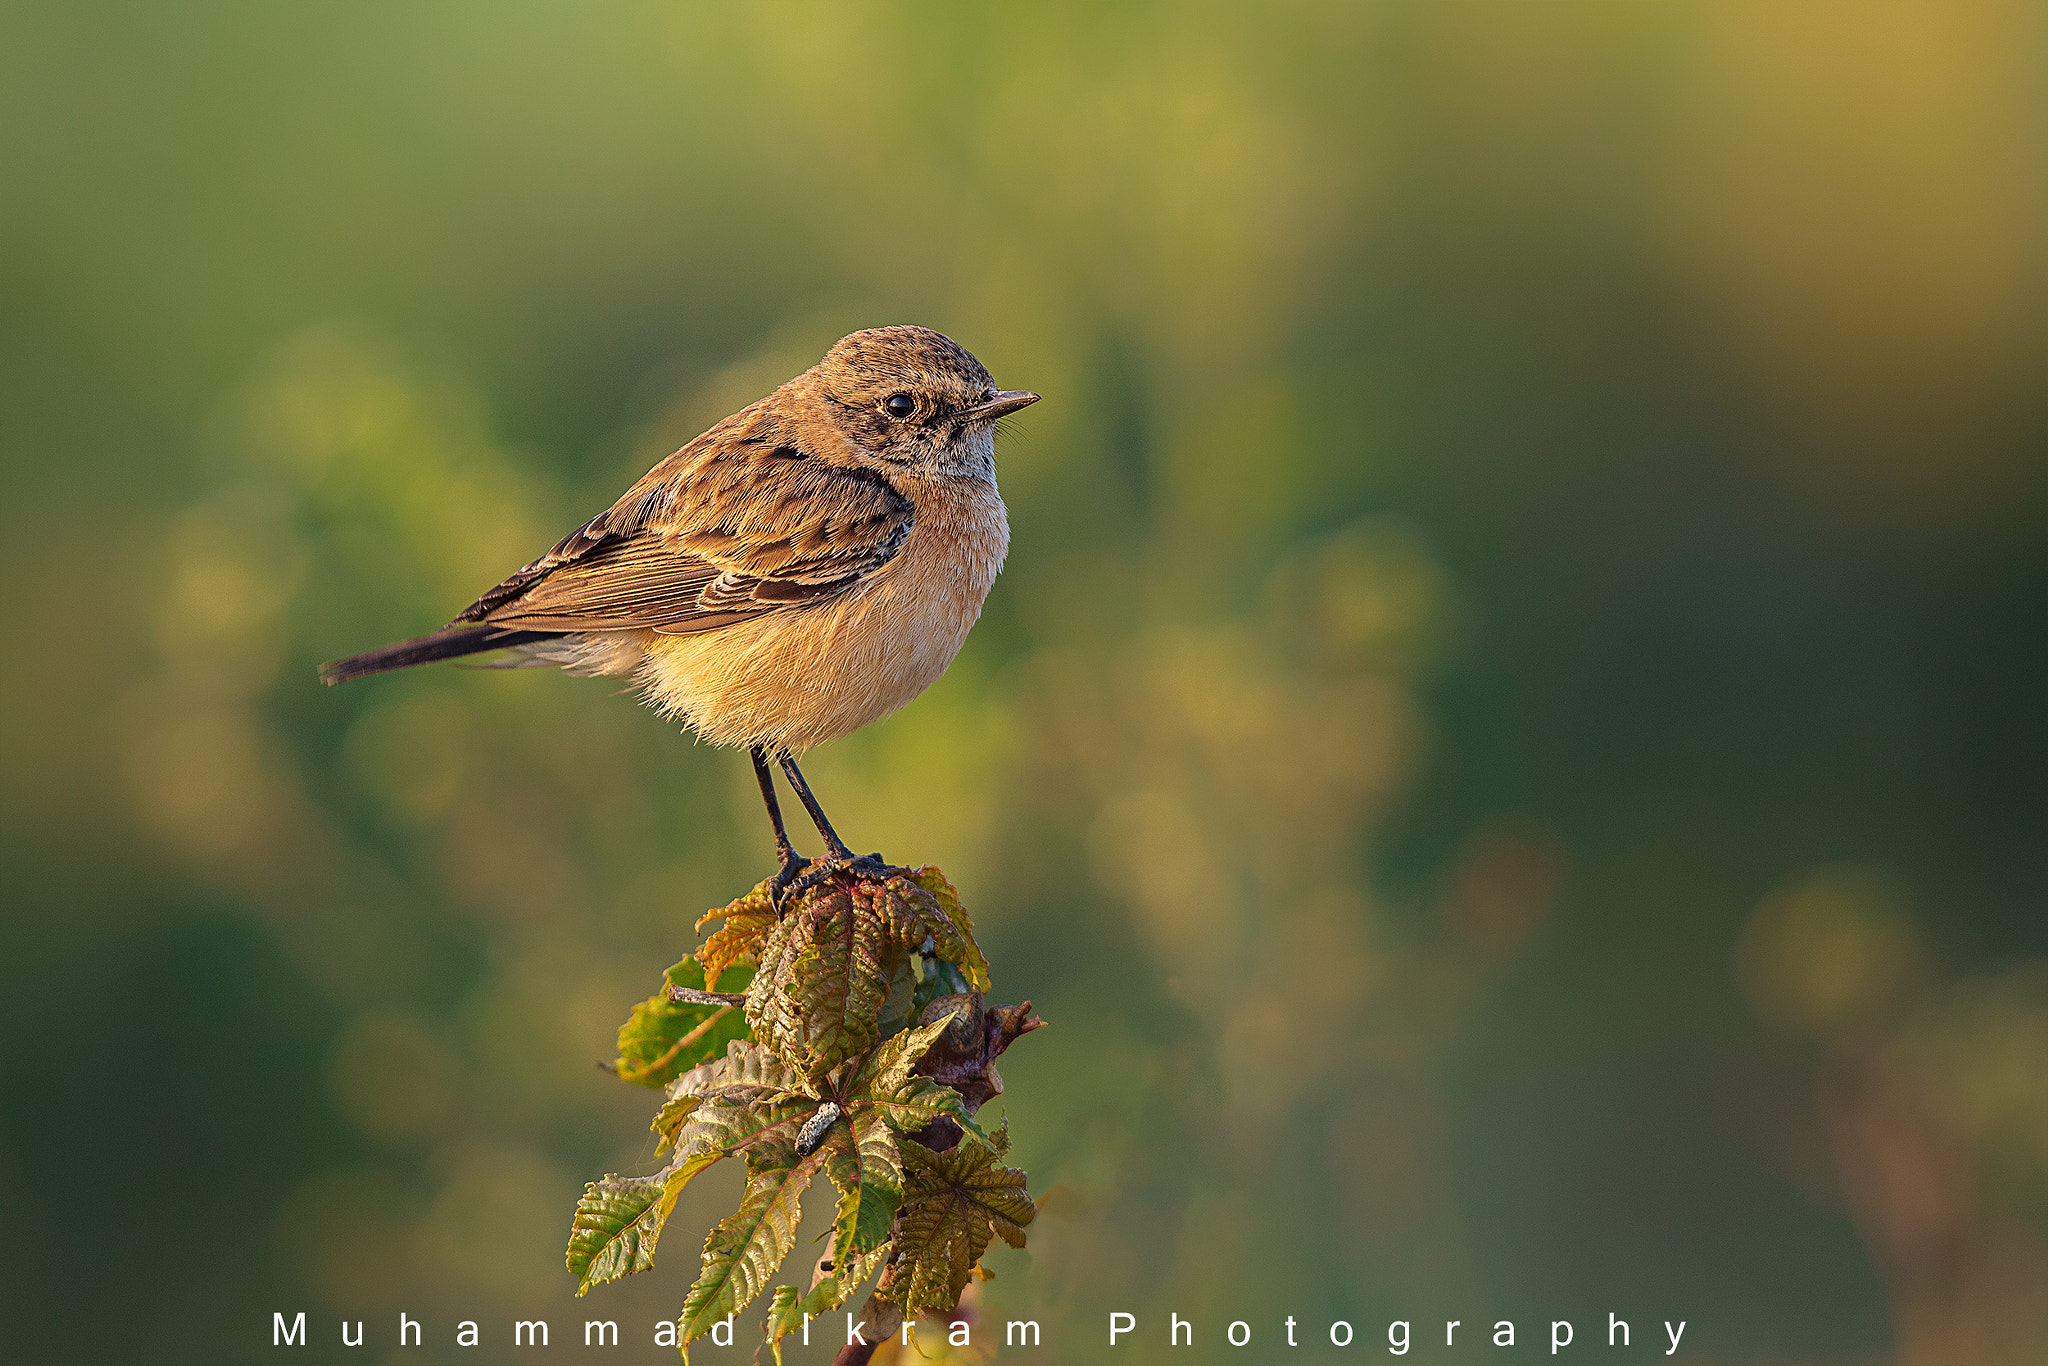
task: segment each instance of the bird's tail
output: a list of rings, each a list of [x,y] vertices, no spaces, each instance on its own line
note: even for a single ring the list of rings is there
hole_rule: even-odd
[[[328,662],[320,667],[320,679],[330,686],[363,677],[420,664],[466,656],[550,640],[561,633],[519,630],[484,624],[446,628],[433,634],[394,643],[341,660]]]

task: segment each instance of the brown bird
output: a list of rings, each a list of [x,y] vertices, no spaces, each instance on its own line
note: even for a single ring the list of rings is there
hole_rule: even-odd
[[[556,664],[573,673],[631,679],[646,700],[716,745],[749,747],[781,860],[776,893],[859,862],[838,836],[796,765],[794,755],[894,712],[938,679],[960,649],[1006,556],[1009,530],[992,460],[995,421],[1039,399],[1034,392],[997,390],[982,363],[951,339],[923,327],[899,326],[858,331],[840,340],[818,364],[700,435],[651,469],[610,508],[487,592],[439,631],[322,666],[327,684],[433,661],[503,650],[505,666]],[[783,825],[769,764],[778,763],[826,843],[828,860],[806,874]]]

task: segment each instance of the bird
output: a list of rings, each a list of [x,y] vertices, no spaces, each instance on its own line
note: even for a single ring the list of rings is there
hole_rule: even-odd
[[[573,674],[627,679],[643,700],[713,745],[748,749],[772,828],[780,867],[770,882],[774,902],[845,869],[886,869],[878,854],[858,859],[840,838],[798,767],[795,756],[897,711],[939,678],[961,649],[1009,552],[1009,524],[995,474],[996,422],[1039,400],[1037,392],[998,389],[983,364],[950,337],[921,326],[887,326],[856,331],[837,341],[817,364],[704,432],[656,464],[610,507],[485,592],[438,631],[321,665],[327,685],[436,661],[495,653],[494,667],[558,666]],[[814,863],[796,854],[781,816],[771,765],[779,768],[823,839],[827,857]]]

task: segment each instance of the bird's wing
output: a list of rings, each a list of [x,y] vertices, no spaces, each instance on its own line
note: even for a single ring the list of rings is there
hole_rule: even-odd
[[[525,629],[566,631],[650,628],[667,633],[693,633],[835,594],[887,563],[908,538],[914,507],[877,472],[831,464],[765,438],[698,441],[648,473],[618,504],[489,592],[457,618]]]

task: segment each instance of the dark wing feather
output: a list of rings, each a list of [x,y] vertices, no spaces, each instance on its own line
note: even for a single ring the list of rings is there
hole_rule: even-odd
[[[649,628],[673,634],[706,630],[840,592],[892,559],[907,537],[915,514],[911,503],[875,471],[792,456],[793,447],[760,437],[739,437],[716,428],[653,470],[609,511],[489,592],[457,619],[531,630],[568,631]]]

